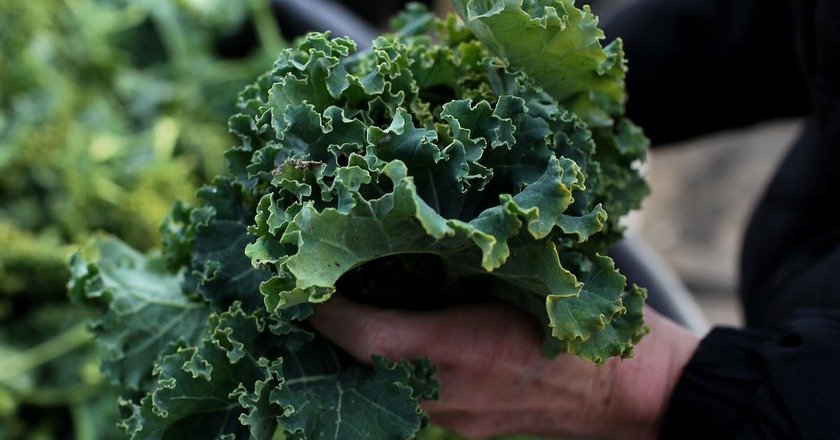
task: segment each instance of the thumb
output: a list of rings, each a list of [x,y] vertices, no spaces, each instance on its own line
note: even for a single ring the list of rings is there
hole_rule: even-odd
[[[440,311],[422,312],[383,309],[358,303],[339,296],[335,296],[327,302],[317,306],[310,322],[315,329],[360,361],[370,363],[372,354],[378,354],[392,360],[416,357],[426,357],[441,368],[456,365],[489,365],[496,357],[520,356],[539,356],[539,346],[542,335],[535,322],[511,307],[499,304],[491,304],[460,306]]]

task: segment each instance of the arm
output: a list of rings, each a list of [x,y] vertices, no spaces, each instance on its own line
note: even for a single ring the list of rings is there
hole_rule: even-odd
[[[837,379],[837,372],[840,367],[840,313],[811,309],[797,314],[776,331],[717,329],[706,337],[685,369],[671,400],[662,431],[662,438],[684,440],[717,438],[726,439],[832,439],[840,436],[840,419],[836,416],[840,407],[840,383]]]
[[[836,190],[840,185],[840,174],[837,164],[840,159],[840,59],[836,56],[840,48],[840,33],[836,24],[840,21],[840,8],[835,0],[797,2],[796,20],[800,25],[799,31],[805,69],[808,73],[814,107],[799,139],[781,163],[777,172],[754,213],[746,235],[742,252],[740,289],[748,326],[755,328],[775,328],[799,308],[808,307],[840,309],[840,290],[836,281],[840,266],[840,226],[835,215],[830,214],[838,200]]]
[[[820,141],[820,136],[812,123],[805,127],[805,133],[785,158],[754,213],[746,234],[741,256],[740,285],[747,325],[752,328],[776,328],[799,308],[808,307],[827,309],[840,309],[840,290],[837,283],[837,275],[840,270],[840,227],[835,216],[825,212],[837,202],[837,193],[831,189],[840,187],[840,177],[836,171],[836,161],[830,159],[829,147]]]
[[[840,41],[836,24],[840,18],[840,11],[835,0],[818,0],[809,2],[796,2],[804,63],[810,79],[814,108],[801,137],[784,160],[756,210],[746,235],[741,264],[741,289],[747,323],[750,328],[771,330],[717,330],[703,341],[693,359],[687,366],[670,402],[662,437],[680,439],[707,438],[807,438],[824,439],[840,437],[840,383],[836,380],[840,365],[840,290],[836,281],[840,263],[840,229],[836,217],[825,212],[838,201],[834,189],[840,187],[840,174],[837,170],[840,134],[840,96],[837,79],[840,66],[836,56]]]
[[[630,65],[627,79],[628,115],[643,128],[655,144],[667,143],[727,128],[738,127],[772,118],[804,114],[807,109],[807,93],[799,67],[799,60],[796,52],[793,24],[787,0],[643,0],[631,3],[607,20],[604,28],[609,38],[622,37]]]

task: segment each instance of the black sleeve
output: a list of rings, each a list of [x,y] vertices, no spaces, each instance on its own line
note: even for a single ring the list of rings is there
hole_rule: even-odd
[[[697,439],[818,439],[840,439],[840,379],[840,310],[829,311],[810,309],[798,313],[777,332],[756,330],[714,329],[703,341],[685,370],[672,396],[661,433],[661,438],[686,440]]]
[[[739,286],[747,327],[757,329],[775,329],[798,308],[840,308],[840,286],[836,280],[840,269],[840,223],[835,216],[827,213],[838,201],[837,190],[840,186],[840,176],[837,171],[838,144],[825,142],[817,126],[810,120],[803,129],[803,133],[780,164],[779,168],[754,211],[746,232],[741,254]]]
[[[840,4],[837,0],[796,1],[794,20],[798,24],[803,66],[807,75],[813,105],[811,116],[807,119],[800,137],[782,162],[754,212],[746,233],[741,255],[740,286],[747,327],[774,329],[799,307],[840,308],[840,290],[836,279],[840,270],[840,223],[832,212],[836,210],[840,180],[840,88]]]
[[[627,81],[628,100],[628,116],[643,128],[655,144],[667,143],[726,128],[737,127],[777,117],[804,114],[807,110],[807,93],[800,70],[788,0],[642,0],[634,2],[605,20],[605,28],[608,38],[620,37],[624,40],[629,66]]]

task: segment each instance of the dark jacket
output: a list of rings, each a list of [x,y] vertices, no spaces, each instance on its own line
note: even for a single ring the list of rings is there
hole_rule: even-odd
[[[606,25],[608,36],[624,38],[631,70],[628,76],[629,113],[657,144],[783,116],[802,115],[805,119],[803,131],[788,153],[755,210],[743,243],[740,273],[740,290],[748,329],[715,329],[706,337],[683,374],[670,403],[662,431],[662,438],[687,439],[840,439],[840,217],[832,213],[840,208],[840,123],[840,0],[642,0],[619,12]]]

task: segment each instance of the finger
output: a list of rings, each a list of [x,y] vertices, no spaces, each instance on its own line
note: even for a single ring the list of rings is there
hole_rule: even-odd
[[[409,314],[405,312],[386,310],[352,301],[340,296],[335,296],[326,303],[316,306],[315,311],[309,321],[317,331],[362,362],[370,363],[372,354],[382,355],[389,359],[398,359],[415,356],[427,356],[422,343],[425,335],[419,333],[416,325],[411,322]]]
[[[532,412],[477,413],[467,412],[453,412],[441,414],[431,414],[431,422],[469,439],[475,439],[494,438],[499,436],[537,434],[530,424],[546,417],[536,415]],[[556,427],[557,422],[552,420]],[[557,434],[555,431],[550,434]]]
[[[561,417],[544,411],[523,411],[487,412],[482,413],[466,411],[452,411],[441,413],[430,413],[430,422],[454,432],[469,439],[480,439],[511,435],[536,435],[559,439],[572,438],[592,438],[591,433],[581,426],[573,421],[565,420]]]
[[[440,395],[438,400],[421,402],[423,409],[434,412],[451,411],[500,412],[508,411],[537,410],[549,407],[558,413],[578,413],[580,408],[592,405],[593,390],[603,388],[610,373],[606,366],[596,366],[569,356],[563,356],[553,360],[542,359],[533,363],[527,373],[517,374],[502,373],[498,375],[496,369],[481,371],[457,369],[439,369],[436,377],[440,383]],[[561,378],[574,378],[574,380],[565,380]]]
[[[444,413],[430,413],[430,422],[444,428],[466,438],[471,440],[480,439],[493,436],[503,435],[509,433],[502,433],[488,425],[487,417],[470,412],[464,412],[452,411]]]
[[[464,367],[496,365],[498,368],[539,357],[539,346],[541,335],[536,323],[511,307],[496,304],[461,306],[441,311],[427,312],[414,312],[381,309],[351,301],[337,296],[326,303],[318,306],[310,321],[317,330],[360,361],[369,362],[372,354],[379,354],[391,359],[426,357],[441,368],[457,365]]]
[[[513,409],[531,409],[538,408],[546,402],[538,402],[532,397],[540,395],[536,386],[524,383],[523,378],[516,376],[505,377],[501,384],[499,376],[484,377],[471,371],[440,369],[436,377],[440,383],[440,395],[438,400],[430,400],[421,402],[421,406],[424,410],[432,412],[465,411],[483,412],[496,411],[503,411]]]

